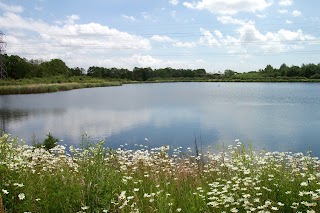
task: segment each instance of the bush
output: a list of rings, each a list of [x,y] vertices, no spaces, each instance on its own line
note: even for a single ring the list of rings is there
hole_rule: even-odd
[[[55,147],[56,145],[57,147],[57,143],[59,140],[57,138],[53,137],[53,136],[50,132],[48,135],[47,133],[47,138],[42,142],[44,143],[38,143],[34,146],[37,148],[43,147],[47,150],[49,150]]]

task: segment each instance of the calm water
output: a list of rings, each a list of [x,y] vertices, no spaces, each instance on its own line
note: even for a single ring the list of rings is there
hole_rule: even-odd
[[[80,144],[82,134],[86,131],[93,141],[106,139],[108,146],[115,148],[122,144],[127,143],[130,149],[136,144],[146,144],[145,138],[149,139],[149,146],[154,147],[165,145],[188,147],[193,147],[195,138],[205,146],[221,144],[234,144],[234,139],[239,139],[244,142],[252,141],[254,147],[259,149],[264,148],[271,151],[282,151],[305,152],[309,150],[313,150],[313,155],[320,156],[320,84],[306,83],[167,83],[163,84],[143,84],[125,85],[121,87],[93,88],[46,94],[0,96],[0,106],[1,128],[12,135],[16,135],[30,143],[33,132],[41,142],[50,131],[56,138],[63,139],[63,144],[72,145]]]

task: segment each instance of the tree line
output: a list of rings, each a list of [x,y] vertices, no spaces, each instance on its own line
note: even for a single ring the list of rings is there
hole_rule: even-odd
[[[121,68],[109,68],[93,66],[89,67],[87,70],[78,67],[70,68],[60,59],[53,59],[49,61],[37,60],[28,60],[15,55],[4,55],[9,80],[10,79],[39,78],[44,78],[56,76],[63,76],[67,77],[76,76],[88,76],[105,79],[123,79],[137,81],[145,81],[157,79],[179,79],[183,78],[194,79],[245,79],[274,78],[297,78],[320,79],[320,64],[303,64],[300,66],[287,66],[286,64],[282,64],[278,69],[270,65],[268,65],[263,69],[256,71],[251,71],[242,73],[238,73],[232,70],[228,69],[223,72],[215,73],[207,73],[205,69],[175,69],[170,67],[158,69],[153,69],[149,67],[136,67],[132,70]]]

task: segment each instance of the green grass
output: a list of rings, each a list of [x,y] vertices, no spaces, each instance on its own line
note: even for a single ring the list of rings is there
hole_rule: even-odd
[[[113,150],[104,147],[104,141],[92,145],[85,135],[80,148],[58,146],[48,151],[20,144],[17,138],[13,138],[4,133],[0,138],[0,196],[2,201],[0,208],[6,212],[164,212],[300,212],[320,212],[320,161],[316,158],[298,153],[255,151],[236,141],[235,146],[230,146],[225,150],[212,150],[208,148],[206,153],[197,157],[191,150],[182,153],[180,148],[169,150],[169,146],[151,149],[128,150],[124,148]]]
[[[100,87],[116,86],[120,86],[123,85],[119,82],[108,82],[86,83],[80,83],[74,82],[72,83],[64,83],[46,84],[16,85],[4,86],[0,86],[0,95],[15,94],[25,94],[44,93],[48,93],[62,91],[85,88]]]

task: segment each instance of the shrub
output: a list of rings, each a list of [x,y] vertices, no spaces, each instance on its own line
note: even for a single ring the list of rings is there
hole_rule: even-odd
[[[35,147],[38,148],[43,147],[47,150],[49,150],[55,147],[56,145],[57,147],[57,143],[59,140],[57,138],[53,137],[53,136],[50,132],[48,135],[47,133],[47,138],[42,142],[44,143],[39,143],[35,144]]]

